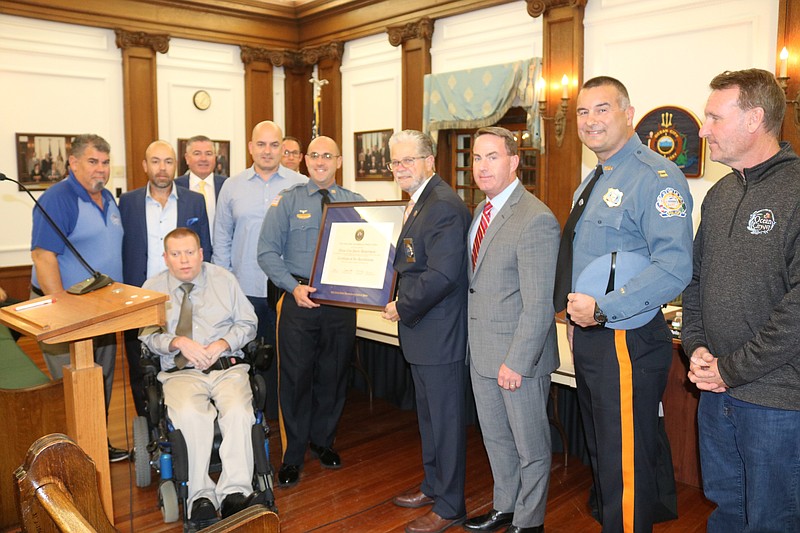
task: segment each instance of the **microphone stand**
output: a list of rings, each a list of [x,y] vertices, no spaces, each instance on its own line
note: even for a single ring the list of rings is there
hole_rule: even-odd
[[[106,286],[113,283],[113,279],[107,275],[93,269],[77,250],[60,228],[32,194],[28,188],[17,180],[8,177],[4,174],[0,172],[0,181],[10,181],[15,183],[27,193],[52,227],[70,250],[84,267],[92,276],[67,288],[68,293],[76,295],[83,295]]]

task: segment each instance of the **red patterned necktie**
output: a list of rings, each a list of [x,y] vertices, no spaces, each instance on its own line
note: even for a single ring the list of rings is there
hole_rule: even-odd
[[[482,240],[485,234],[491,219],[491,214],[492,206],[491,202],[487,200],[482,213],[478,230],[475,237],[472,250],[472,268],[475,269],[476,264]]]

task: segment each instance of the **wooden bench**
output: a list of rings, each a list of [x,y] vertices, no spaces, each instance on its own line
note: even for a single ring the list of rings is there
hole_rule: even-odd
[[[22,463],[28,449],[35,440],[44,435],[66,431],[63,385],[61,380],[51,381],[18,346],[5,326],[0,325],[0,425],[3,429],[3,437],[0,441],[0,530],[19,524],[14,503],[14,495],[13,472]]]
[[[16,470],[14,477],[17,485],[18,511],[23,531],[85,533],[110,533],[116,531],[105,515],[99,493],[95,465],[77,444],[64,434],[52,434],[40,438],[31,446],[22,465]],[[261,506],[246,509],[202,531],[204,533],[279,533],[280,529],[278,515]]]

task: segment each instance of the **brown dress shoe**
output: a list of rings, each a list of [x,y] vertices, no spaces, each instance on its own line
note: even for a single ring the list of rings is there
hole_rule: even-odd
[[[452,526],[462,524],[466,519],[466,515],[451,519],[442,518],[436,513],[432,511],[408,523],[405,529],[406,533],[440,533]]]
[[[394,504],[401,507],[412,508],[418,508],[433,504],[434,500],[419,490],[411,490],[392,499]]]

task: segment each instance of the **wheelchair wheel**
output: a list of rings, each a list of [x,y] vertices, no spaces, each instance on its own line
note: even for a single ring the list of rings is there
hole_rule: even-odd
[[[178,497],[174,482],[172,480],[168,480],[161,483],[159,487],[159,505],[161,509],[164,523],[169,523],[176,522],[179,518]]]
[[[150,456],[148,451],[149,439],[149,429],[147,420],[144,416],[139,416],[134,419],[133,429],[134,443],[134,456],[136,485],[141,488],[148,487],[151,483],[151,475]]]

